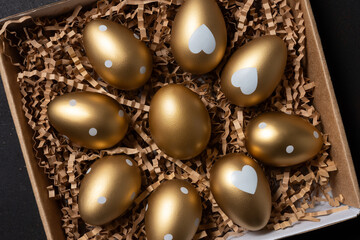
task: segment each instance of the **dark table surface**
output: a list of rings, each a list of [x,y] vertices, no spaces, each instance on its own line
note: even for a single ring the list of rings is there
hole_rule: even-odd
[[[322,42],[327,62],[329,68],[346,131],[358,178],[360,180],[360,151],[356,146],[360,143],[359,139],[360,133],[360,80],[359,76],[360,60],[360,23],[359,19],[360,5],[360,0],[349,0],[345,1],[335,0],[311,0],[312,6]],[[0,200],[0,239],[46,239],[22,155],[2,84],[0,84],[0,157],[1,161],[0,172],[0,193],[4,193]],[[360,218],[358,218],[298,236],[288,239],[312,239],[340,234],[347,239],[353,239],[360,236]],[[0,0],[0,18],[1,18],[53,2],[56,0]]]

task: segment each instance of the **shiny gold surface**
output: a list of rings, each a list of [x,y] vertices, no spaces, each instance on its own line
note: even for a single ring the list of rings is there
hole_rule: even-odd
[[[268,181],[259,165],[252,159],[242,154],[229,154],[217,160],[217,161],[210,171],[210,189],[218,205],[233,222],[249,230],[253,231],[262,229],[267,223],[270,217],[271,209],[271,193]],[[257,180],[254,181],[254,175]],[[251,171],[248,169],[254,169]]]
[[[245,141],[248,152],[256,159],[261,161],[269,165],[280,167],[292,166],[306,161],[312,158],[321,150],[323,143],[321,133],[311,124],[300,117],[279,112],[271,112],[262,114],[251,121],[246,128],[245,135],[246,136]]]
[[[151,195],[148,203],[145,218],[145,225],[146,235],[148,240],[191,240],[195,234],[200,223],[202,212],[201,201],[197,191],[191,184],[184,180],[173,179],[162,183]]]
[[[131,90],[141,87],[150,78],[152,70],[152,57],[150,51],[143,42],[137,39],[132,31],[121,25],[111,21],[105,20],[92,20],[85,28],[83,38],[84,46],[87,55],[95,70],[104,81],[117,88],[125,90]]]
[[[125,111],[117,101],[103,94],[87,92],[75,92],[56,97],[48,106],[48,115],[51,125],[59,132],[67,136],[72,141],[84,147],[92,149],[102,149],[111,147],[119,142],[126,134],[128,127],[128,117]]]
[[[140,171],[135,161],[127,155],[114,155],[101,158],[95,161],[87,171],[87,173],[81,183],[79,195],[79,209],[81,218],[88,224],[97,225],[102,225],[111,221],[123,214],[131,205],[140,190],[141,184],[141,180]]]
[[[176,61],[185,71],[197,74],[201,74],[209,72],[217,66],[221,60],[225,52],[227,41],[227,34],[224,19],[216,1],[212,0],[186,0],[177,13],[173,24],[171,36],[171,44],[172,52]],[[215,40],[215,48],[211,49],[211,51],[207,50],[206,46]],[[193,52],[191,50],[191,46],[206,48]],[[199,45],[193,45],[193,40]]]
[[[275,36],[264,36],[253,40],[241,47],[232,55],[222,71],[221,78],[221,88],[227,98],[234,104],[245,107],[255,105],[263,101],[270,96],[280,81],[285,69],[287,57],[287,49],[283,40]],[[245,74],[244,69],[256,69],[257,75],[257,84],[253,85],[254,83],[253,75]],[[251,89],[244,92],[244,88]],[[257,86],[254,88],[250,87],[252,86]]]
[[[211,124],[209,115],[199,96],[187,88],[181,85],[171,84],[160,89],[154,96],[151,102],[149,117],[149,125],[151,133],[153,139],[160,149],[170,156],[179,159],[189,159],[195,157],[205,149],[210,138],[211,130]]]

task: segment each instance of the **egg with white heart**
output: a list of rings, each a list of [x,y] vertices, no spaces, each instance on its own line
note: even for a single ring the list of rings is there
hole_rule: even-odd
[[[150,196],[146,209],[145,220],[145,230],[147,239],[152,240],[177,240],[175,239],[189,240],[193,239],[200,223],[202,212],[201,201],[197,191],[190,183],[184,180],[174,179],[161,183],[160,185]]]
[[[131,90],[136,89],[144,85],[151,75],[152,69],[152,57],[150,51],[145,44],[145,43],[140,40],[138,36],[127,28],[117,23],[108,20],[100,19],[89,22],[86,26],[83,35],[83,41],[86,54],[95,71],[97,72],[102,79],[114,87],[124,90]]]
[[[185,71],[196,74],[201,74],[209,72],[217,66],[221,60],[226,50],[227,36],[225,22],[220,9],[215,0],[187,0],[180,8],[173,23],[171,35],[171,47],[174,58],[181,68]]]
[[[287,49],[286,45],[282,39],[276,36],[264,36],[255,39],[247,43],[235,51],[226,64],[221,74],[221,89],[226,97],[230,102],[239,106],[246,107],[252,106],[260,103],[270,96],[279,83],[284,72],[287,60]]]
[[[236,224],[248,230],[259,230],[266,226],[269,220],[271,211],[271,193],[269,184],[265,175],[262,169],[255,161],[243,154],[235,153],[228,154],[216,161],[210,172],[210,188],[216,202],[226,215]]]
[[[87,223],[93,225],[102,225],[110,222],[123,214],[129,208],[140,191],[141,183],[141,179],[140,170],[137,166],[136,162],[130,157],[126,155],[114,155],[100,158],[94,162],[86,172],[85,176],[81,182],[79,194],[79,210],[81,218]]]
[[[110,97],[103,94],[90,92],[74,92],[55,97],[55,99],[51,101],[48,107],[48,117],[51,124],[56,130],[62,134],[67,136],[70,140],[79,145],[91,149],[101,149],[108,148],[113,146],[123,139],[128,129],[129,119],[125,111],[117,101]]]
[[[268,112],[260,115],[250,121],[245,130],[245,144],[248,151],[254,158],[268,165],[279,167],[286,167],[300,164],[316,156],[322,148],[323,144],[323,139],[320,131],[307,121],[296,115],[291,115],[280,112]]]

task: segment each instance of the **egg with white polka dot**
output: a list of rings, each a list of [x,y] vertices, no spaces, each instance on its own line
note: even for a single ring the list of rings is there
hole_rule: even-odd
[[[86,54],[96,73],[106,82],[116,88],[124,90],[131,90],[136,89],[144,85],[151,75],[152,69],[152,57],[150,51],[145,44],[139,38],[139,36],[127,28],[117,23],[107,20],[100,19],[92,21],[86,25],[83,36],[83,41]]]
[[[160,185],[149,197],[148,205],[146,206],[145,225],[146,236],[148,240],[174,240],[178,239],[185,240],[192,240],[200,223],[202,212],[201,201],[197,191],[190,183],[184,180],[174,179],[161,183]]]
[[[129,209],[140,190],[141,184],[141,178],[140,171],[135,161],[127,155],[114,155],[112,156],[106,156],[95,161],[86,172],[85,176],[81,182],[78,203],[81,218],[87,223],[93,225],[102,225],[108,223],[122,215],[128,209]]]
[[[307,121],[301,117],[294,115],[290,115],[280,112],[267,112],[269,113],[264,113],[251,120],[246,128],[245,135],[245,142],[247,150],[255,159],[259,160],[268,165],[279,167],[285,167],[299,164],[311,159],[319,153],[323,145],[323,139],[320,131]]]
[[[129,119],[121,105],[115,100],[103,94],[90,92],[74,92],[55,97],[50,103],[48,107],[48,117],[51,124],[57,131],[66,136],[74,143],[80,146],[92,149],[105,149],[113,146],[123,139],[128,129]]]

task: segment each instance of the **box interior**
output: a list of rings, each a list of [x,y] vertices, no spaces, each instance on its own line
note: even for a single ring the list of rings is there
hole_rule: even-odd
[[[306,40],[307,76],[315,80],[316,86],[314,93],[314,104],[321,115],[322,124],[325,132],[329,135],[329,140],[332,145],[330,153],[332,157],[335,161],[338,169],[336,173],[331,175],[331,182],[334,195],[342,194],[345,198],[345,204],[352,206],[346,211],[338,212],[328,216],[320,217],[321,221],[317,223],[311,222],[302,222],[284,230],[274,231],[269,232],[265,230],[258,232],[252,232],[245,235],[240,239],[250,239],[267,237],[274,238],[278,238],[301,233],[323,227],[355,217],[360,213],[360,195],[359,188],[351,156],[341,118],[324,55],[309,1],[307,0],[301,0],[301,5],[304,12],[306,31]],[[65,239],[64,232],[62,228],[61,214],[59,206],[57,202],[49,199],[46,187],[50,185],[48,178],[37,164],[33,149],[32,131],[28,124],[22,109],[21,95],[18,84],[16,81],[18,69],[12,65],[7,57],[1,52],[0,61],[0,69],[3,82],[9,105],[20,143],[27,169],[46,234],[48,239]],[[29,15],[33,17],[59,15],[70,11],[78,5],[86,5],[95,1],[93,0],[65,0],[0,20],[0,27],[6,21]],[[16,29],[22,26],[13,24]]]

